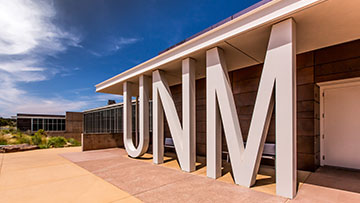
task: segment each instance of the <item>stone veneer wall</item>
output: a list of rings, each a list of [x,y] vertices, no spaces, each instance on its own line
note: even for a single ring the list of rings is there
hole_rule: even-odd
[[[99,134],[83,134],[82,137],[82,147],[83,151],[111,148],[118,147],[123,147],[123,137],[122,133],[103,133]]]
[[[79,141],[81,141],[81,134],[83,131],[83,113],[81,112],[66,112],[66,126],[65,135],[64,133],[65,138],[73,138]]]

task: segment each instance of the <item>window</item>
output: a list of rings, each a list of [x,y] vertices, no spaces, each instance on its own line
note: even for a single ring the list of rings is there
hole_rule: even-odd
[[[84,113],[84,133],[122,133],[123,131],[123,109],[121,105],[110,108],[104,109]],[[132,130],[135,131],[135,104],[133,104],[132,109],[133,118],[132,119],[132,123],[133,125]],[[149,121],[150,129],[150,133],[152,130],[152,110],[151,101],[150,103],[150,123]]]
[[[115,107],[97,111],[86,113],[84,115],[84,129],[85,133],[117,133],[122,132],[122,106],[117,106]]]
[[[33,131],[37,131],[38,130],[37,121],[39,119],[33,118],[32,121],[33,119],[32,129]]]
[[[44,130],[47,131],[48,131],[49,128],[48,125],[49,122],[48,119],[44,119]]]
[[[49,119],[48,128],[49,131],[53,131],[53,119]]]
[[[38,129],[44,129],[44,124],[43,126],[44,119],[40,118],[42,119],[38,119]]]
[[[65,131],[66,128],[64,127],[66,126],[65,121],[64,119],[60,120],[62,121],[61,124],[61,130],[64,131]]]

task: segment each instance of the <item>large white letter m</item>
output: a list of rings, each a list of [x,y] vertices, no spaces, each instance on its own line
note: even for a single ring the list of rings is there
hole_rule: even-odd
[[[275,96],[276,110],[275,114],[276,126],[276,188],[277,194],[289,198],[293,198],[296,193],[296,96],[295,41],[295,24],[292,19],[288,19],[277,24],[273,25],[263,68],[245,149],[230,82],[222,50],[216,47],[207,51],[207,71],[206,76],[207,84],[207,176],[213,178],[218,178],[221,174],[221,120],[223,125],[225,137],[227,142],[235,183],[241,185],[249,187],[255,183],[256,178],[270,121],[274,106],[274,94]]]

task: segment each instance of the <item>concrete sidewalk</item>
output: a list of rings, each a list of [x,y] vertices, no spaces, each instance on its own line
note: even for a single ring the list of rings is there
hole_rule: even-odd
[[[80,147],[75,147],[71,148],[63,148],[39,150],[30,151],[5,154],[0,154],[0,203],[11,202],[11,203],[18,202],[86,202],[139,202],[139,200],[133,197],[128,193],[123,191],[86,170],[63,158],[59,154],[73,153],[82,151]]]

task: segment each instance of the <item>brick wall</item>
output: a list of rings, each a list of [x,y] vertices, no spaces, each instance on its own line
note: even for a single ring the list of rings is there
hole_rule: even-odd
[[[116,147],[123,147],[123,137],[122,133],[104,133],[100,134],[83,134],[82,137],[82,145],[83,151],[111,148]]]
[[[83,113],[81,112],[66,112],[66,132],[71,133],[82,133],[83,131]]]
[[[319,88],[314,82],[314,56],[313,52],[309,52],[297,56],[297,150],[298,160],[297,164],[299,169],[306,170],[314,171],[318,167],[319,163],[319,153],[320,149],[319,144],[320,143],[319,138]]]

